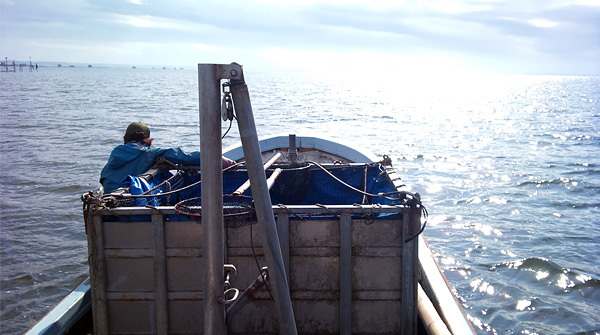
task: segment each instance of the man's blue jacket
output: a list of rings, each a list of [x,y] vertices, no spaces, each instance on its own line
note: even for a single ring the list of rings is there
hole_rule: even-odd
[[[150,148],[137,143],[128,143],[114,148],[106,164],[101,173],[100,182],[103,185],[105,193],[110,193],[120,187],[122,181],[129,176],[137,176],[145,172],[154,165],[156,158],[163,157],[173,163],[191,166],[200,166],[200,152],[185,153],[181,148],[173,148],[163,149],[150,147]]]

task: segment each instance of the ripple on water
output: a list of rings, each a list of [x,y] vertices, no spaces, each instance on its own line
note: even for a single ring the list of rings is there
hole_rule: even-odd
[[[378,85],[382,80],[347,82],[302,74],[259,73],[247,75],[259,136],[293,132],[299,135],[323,134],[391,156],[403,182],[421,195],[431,217],[425,233],[448,278],[481,334],[570,334],[597,330],[600,323],[597,252],[599,243],[598,206],[600,179],[600,120],[598,110],[600,79],[596,77],[515,77],[481,81],[465,90],[458,81],[435,88],[394,77],[392,85]],[[182,146],[186,151],[198,148],[197,79],[196,71],[165,71],[98,68],[72,71],[44,68],[39,73],[2,75],[0,94],[2,109],[0,143],[2,149],[1,170],[2,245],[0,249],[2,314],[0,327],[4,333],[22,333],[88,271],[85,235],[81,217],[80,193],[97,188],[99,173],[113,147],[120,144],[124,127],[133,120],[149,121],[157,147]],[[234,124],[223,145],[239,144],[239,133]]]

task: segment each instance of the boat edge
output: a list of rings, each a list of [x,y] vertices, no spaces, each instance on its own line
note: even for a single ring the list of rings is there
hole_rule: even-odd
[[[46,335],[63,334],[69,330],[81,317],[91,309],[92,302],[91,299],[91,286],[90,277],[88,276],[72,291],[65,297],[34,325],[23,334],[26,335]]]

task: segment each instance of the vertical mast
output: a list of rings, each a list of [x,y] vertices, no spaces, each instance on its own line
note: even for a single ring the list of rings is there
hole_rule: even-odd
[[[280,334],[293,335],[297,334],[295,320],[291,303],[289,288],[279,241],[270,197],[265,174],[263,168],[262,157],[249,96],[249,91],[242,74],[242,79],[231,79],[231,88],[242,145],[249,177],[251,184],[258,224],[262,234],[262,240],[272,291],[274,298]]]
[[[209,64],[198,64],[200,113],[200,137],[202,189],[201,193],[202,205],[202,212],[204,279],[203,293],[204,297],[204,333],[209,335],[226,334],[225,307],[220,301],[223,296],[224,239],[223,222],[223,188],[220,113],[220,80],[231,79],[231,91],[234,101],[242,144],[252,190],[258,222],[263,238],[263,247],[276,306],[280,334],[296,335],[297,331],[280,247],[265,174],[247,86],[243,77],[242,67],[238,64],[233,63],[229,65]]]
[[[219,335],[227,333],[225,318],[225,307],[218,299],[223,296],[224,288],[224,260],[223,203],[222,151],[220,117],[220,82],[221,78],[218,74],[222,66],[214,64],[198,64],[199,109],[201,166],[201,175],[202,181],[201,196],[202,202],[201,209],[202,227],[203,269],[204,281],[203,288],[204,310],[204,334]]]

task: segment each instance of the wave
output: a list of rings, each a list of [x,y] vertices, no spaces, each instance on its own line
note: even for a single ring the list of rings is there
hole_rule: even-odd
[[[588,202],[580,201],[582,202],[560,201],[554,201],[556,202],[552,202],[551,206],[555,208],[576,209],[587,209],[591,208],[594,209],[600,207],[600,203],[598,202]]]
[[[8,286],[9,284],[16,285],[23,285],[29,283],[35,283],[35,278],[30,274],[25,274],[21,273],[14,276],[5,278],[5,279],[1,280],[2,286]]]
[[[539,282],[544,282],[550,287],[559,287],[563,293],[569,293],[573,291],[581,292],[585,296],[596,296],[600,295],[600,279],[592,278],[592,276],[565,268],[556,263],[544,258],[531,257],[528,258],[499,263],[492,266],[491,270],[495,271],[510,270],[517,270],[521,271],[532,272],[533,276],[532,278]]]
[[[568,183],[573,182],[573,180],[568,178],[555,178],[557,179],[547,180],[531,180],[519,183],[517,186],[518,187],[530,186],[530,185],[538,187],[540,186],[559,185],[563,185]]]
[[[596,289],[600,289],[600,280],[598,279],[592,279],[585,281],[586,282],[577,283],[571,288],[574,290],[581,290],[591,288]]]
[[[571,176],[575,175],[578,177],[584,175],[588,177],[593,176],[600,173],[600,171],[589,171],[582,173],[567,173],[571,178],[566,177],[562,177],[549,180],[530,180],[518,183],[515,187],[559,187],[564,188],[572,192],[581,193],[579,192],[595,191],[600,189],[600,185],[585,180],[585,176],[582,181],[578,178],[572,178]]]
[[[557,264],[544,258],[531,257],[523,259],[505,262],[498,264],[492,266],[492,270],[504,268],[524,270],[547,270],[556,272],[560,272],[564,269]]]
[[[512,200],[502,197],[492,196],[488,198],[481,198],[477,196],[467,199],[456,200],[454,204],[479,204],[485,202],[494,204],[499,205],[505,205],[511,202],[512,202]]]

